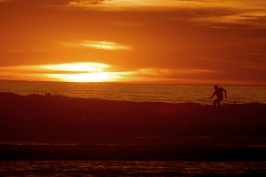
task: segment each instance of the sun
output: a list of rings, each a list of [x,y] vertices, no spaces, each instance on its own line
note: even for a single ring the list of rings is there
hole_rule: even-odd
[[[68,82],[102,82],[117,81],[122,77],[118,74],[120,73],[106,71],[110,66],[106,64],[100,63],[84,62],[80,62],[82,63],[72,63],[53,65],[47,65],[41,66],[45,69],[48,70],[48,74],[45,74],[46,77],[52,78],[56,80]],[[53,71],[50,74],[49,71]]]
[[[101,72],[99,73],[82,74],[75,74],[65,75],[65,79],[69,81],[80,82],[98,82],[109,81],[110,79],[110,77],[108,73],[106,72]]]

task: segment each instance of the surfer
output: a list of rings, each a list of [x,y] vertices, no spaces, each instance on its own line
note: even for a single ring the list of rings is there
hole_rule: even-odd
[[[226,90],[221,87],[218,87],[218,85],[214,85],[214,88],[215,90],[213,94],[210,98],[213,98],[216,94],[217,98],[214,100],[213,105],[216,106],[216,105],[220,106],[220,103],[223,99],[223,91],[225,95],[225,98],[227,98],[227,95]]]

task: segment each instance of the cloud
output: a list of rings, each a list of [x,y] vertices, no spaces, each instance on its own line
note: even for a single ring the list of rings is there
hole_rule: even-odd
[[[135,80],[154,81],[164,81],[173,80],[171,81],[178,80],[187,80],[192,79],[195,77],[196,79],[198,75],[205,75],[221,73],[218,71],[205,69],[187,68],[176,69],[160,68],[139,68],[139,69],[128,72],[127,78],[131,78],[128,80]]]
[[[129,0],[73,0],[69,2],[70,7],[71,6],[82,7],[94,7],[97,5],[102,8],[109,8],[109,10],[114,9],[118,9],[123,10],[141,8],[172,8],[170,9],[177,7],[194,7],[202,5],[202,4],[206,5],[210,4],[205,1],[185,0],[187,1],[181,0],[139,0],[135,1]]]
[[[101,63],[85,62],[82,62],[78,63],[70,63],[62,64],[44,65],[40,66],[44,69],[51,70],[62,71],[85,72],[99,72],[103,71],[108,68],[110,68],[110,66],[106,64]]]
[[[103,41],[86,41],[88,40],[77,43],[64,43],[62,44],[68,47],[79,48],[91,48],[103,50],[129,50],[133,49],[129,47],[124,45],[113,42]]]
[[[99,4],[103,2],[105,0],[75,0],[70,2],[69,1],[69,5],[78,6],[85,6],[93,4]]]
[[[102,7],[107,7],[112,8],[116,7],[125,8],[146,7],[158,7],[162,8],[166,7],[171,8],[178,8],[183,7],[187,8],[189,7],[194,8],[205,7],[205,8],[209,7],[213,8],[220,7],[242,8],[249,9],[256,9],[261,8],[261,11],[266,4],[266,2],[259,0],[252,0],[254,1],[247,0],[233,0],[235,1],[229,0],[140,0],[136,1],[128,0],[73,0],[69,2],[69,5],[74,6],[78,6],[89,7],[93,5],[99,5]]]
[[[218,3],[212,3],[212,6],[197,9],[201,11],[198,15],[193,17],[192,20],[204,24],[209,25],[216,28],[241,28],[245,27],[246,28],[251,27],[262,28],[266,28],[266,12],[265,10],[266,6],[266,2],[262,2],[258,0],[251,1],[245,0],[236,0],[232,1],[227,0],[223,1],[215,1]]]
[[[266,13],[263,13],[258,10],[259,11],[248,11],[250,10],[245,11],[241,10],[243,11],[237,11],[226,14],[220,15],[215,15],[215,14],[208,16],[202,17],[198,16],[191,20],[200,24],[205,25],[209,25],[215,28],[243,28],[243,27],[247,28],[251,27],[262,28],[260,29],[266,28]]]
[[[265,12],[266,5],[266,1],[256,0],[251,1],[249,0],[185,0],[140,0],[136,1],[128,0],[73,0],[69,2],[70,6],[76,7],[80,7],[93,8],[99,10],[120,10],[124,11],[129,10],[160,11],[175,11],[176,16],[170,18],[184,18],[190,20],[199,25],[205,25],[210,26],[214,28],[235,28],[240,26],[242,27],[246,25],[250,26],[254,26],[258,28],[266,28],[266,10]]]
[[[81,62],[79,63],[65,63],[61,64],[41,65],[32,65],[18,66],[0,67],[0,78],[10,80],[18,79],[25,80],[40,80],[55,81],[53,80],[62,81],[85,82],[90,82],[111,81],[115,81],[119,78],[121,73],[117,72],[109,72],[105,71],[112,66],[102,63],[86,62]]]
[[[33,73],[37,74],[46,73],[80,73],[84,72],[88,73],[93,72],[101,72],[106,70],[110,68],[112,66],[103,63],[91,62],[77,62],[75,63],[69,63],[41,65],[28,65],[16,66],[12,66],[0,67],[0,69],[1,71],[17,73]]]

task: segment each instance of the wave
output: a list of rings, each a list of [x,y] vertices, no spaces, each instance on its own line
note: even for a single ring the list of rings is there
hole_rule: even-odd
[[[155,102],[138,102],[95,99],[73,98],[60,95],[42,94],[44,95],[34,94],[23,96],[12,93],[1,92],[0,97],[0,142],[1,157],[8,159],[118,159],[130,159],[193,160],[266,160],[265,153],[266,122],[265,115],[266,105],[257,103],[224,105],[220,107],[205,106],[194,103],[185,103],[175,104]]]
[[[2,93],[0,95],[0,117],[1,121],[0,130],[3,131],[25,132],[32,131],[48,132],[47,127],[49,127],[49,131],[74,132],[78,132],[100,134],[117,134],[121,133],[126,134],[151,134],[158,135],[162,134],[166,135],[179,134],[197,135],[220,134],[230,134],[243,135],[247,134],[266,135],[265,131],[266,121],[264,117],[266,108],[266,104],[253,103],[245,104],[230,104],[219,107],[205,106],[194,103],[183,103],[175,104],[155,102],[142,102],[120,101],[97,99],[74,98],[57,95],[46,94],[44,95],[34,94],[23,96],[12,93]]]

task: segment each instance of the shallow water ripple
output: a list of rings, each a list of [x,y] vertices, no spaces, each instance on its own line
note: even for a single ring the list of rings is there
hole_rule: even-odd
[[[237,176],[250,176],[254,177],[259,176],[266,176],[266,162],[195,162],[173,161],[0,161],[0,167],[1,165],[0,174],[2,176],[76,176],[83,176],[92,177],[103,176],[110,177],[121,176],[125,177],[136,176],[152,176],[157,177],[166,176],[189,177],[212,176],[226,177]]]

